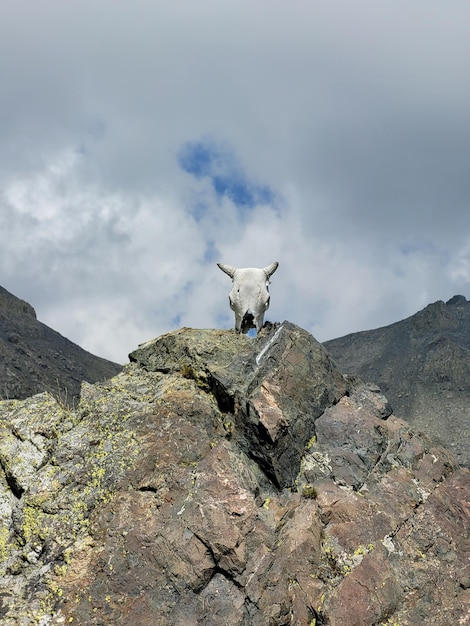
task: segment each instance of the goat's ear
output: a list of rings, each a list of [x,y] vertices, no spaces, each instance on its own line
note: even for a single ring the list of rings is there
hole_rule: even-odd
[[[218,267],[225,273],[233,279],[236,268],[232,266],[220,263],[217,263]]]
[[[275,262],[270,265],[264,268],[263,269],[268,279],[275,271],[276,271],[279,265],[279,263],[277,262]]]

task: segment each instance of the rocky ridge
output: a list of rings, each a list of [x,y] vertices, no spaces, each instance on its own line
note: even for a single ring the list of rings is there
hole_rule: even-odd
[[[0,402],[0,519],[0,622],[6,626],[36,624],[197,625],[359,625],[463,624],[470,623],[469,504],[469,470],[459,467],[452,455],[412,429],[394,414],[378,388],[342,375],[321,344],[299,327],[286,322],[265,329],[254,339],[228,331],[182,329],[142,345],[130,355],[131,363],[114,379],[93,385],[84,383],[79,404],[68,408],[46,393],[25,400]]]
[[[32,306],[0,287],[0,399],[23,399],[43,391],[48,391],[65,402],[72,405],[78,398],[82,381],[95,382],[114,376],[121,370],[121,366],[91,354],[36,319],[36,312]]]
[[[447,302],[439,301],[429,305],[411,317],[382,328],[355,333],[325,342],[325,346],[343,372],[359,376],[362,380],[373,382],[379,386],[390,401],[396,414],[409,422],[415,429],[423,431],[435,441],[449,448],[457,457],[460,463],[470,467],[470,303],[463,295],[456,295]]]

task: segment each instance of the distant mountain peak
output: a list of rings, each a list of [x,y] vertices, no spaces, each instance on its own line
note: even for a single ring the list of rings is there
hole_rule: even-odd
[[[455,295],[445,303],[448,305],[453,306],[460,306],[468,304],[470,302],[462,295]]]

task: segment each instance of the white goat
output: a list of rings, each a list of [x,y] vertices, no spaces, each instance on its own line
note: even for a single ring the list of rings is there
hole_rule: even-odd
[[[243,333],[247,333],[251,328],[255,328],[258,333],[263,325],[265,311],[269,308],[270,298],[268,288],[270,282],[269,278],[277,270],[279,263],[275,262],[264,268],[237,268],[227,265],[219,263],[217,265],[222,271],[232,278],[233,284],[229,297],[230,307],[235,313],[235,327],[238,332]]]

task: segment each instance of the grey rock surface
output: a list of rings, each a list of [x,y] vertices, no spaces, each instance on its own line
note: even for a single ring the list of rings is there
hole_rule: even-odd
[[[352,334],[325,342],[325,346],[342,372],[359,376],[362,380],[372,382],[379,386],[390,402],[396,415],[408,421],[413,427],[425,433],[438,443],[451,449],[463,465],[470,466],[470,302],[463,296],[455,296],[446,303],[440,301],[433,303],[409,318],[382,328]]]
[[[303,330],[287,322],[264,329],[255,340],[231,331],[181,329],[140,346],[131,356],[131,363],[115,378],[95,385],[84,384],[78,407],[63,406],[47,393],[23,400],[0,402],[0,518],[0,624],[5,625],[203,625],[216,626],[359,625],[463,624],[470,618],[469,470],[459,467],[452,455],[413,430],[393,413],[378,388],[342,376],[322,346]]]
[[[187,329],[158,338],[155,342],[149,342],[130,355],[130,360],[150,371],[174,372],[179,371],[192,378],[214,395],[221,410],[233,415],[233,429],[241,448],[256,460],[275,484],[281,487],[290,487],[294,481],[305,444],[314,433],[315,421],[327,407],[339,400],[347,392],[347,384],[322,346],[309,333],[289,322],[273,326],[268,336],[265,331],[255,339],[239,337],[233,332]]]

